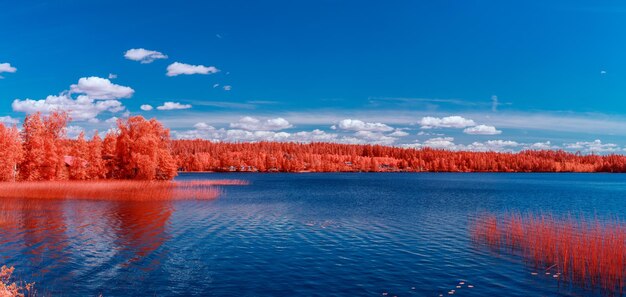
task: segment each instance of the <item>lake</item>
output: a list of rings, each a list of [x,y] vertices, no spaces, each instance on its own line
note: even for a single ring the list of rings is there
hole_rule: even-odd
[[[626,213],[626,175],[615,174],[455,173],[304,173],[300,174],[188,173],[179,175],[178,180],[211,179],[239,179],[249,181],[248,186],[223,186],[221,197],[210,201],[132,202],[64,200],[0,200],[0,247],[1,263],[16,266],[15,274],[21,279],[35,282],[39,294],[71,296],[192,296],[438,296],[456,288],[459,282],[473,285],[456,289],[455,296],[595,296],[600,292],[575,286],[541,275],[530,275],[534,268],[517,255],[497,253],[472,241],[469,230],[472,219],[484,212],[499,214],[514,211],[549,214],[560,216],[572,215],[607,220]]]

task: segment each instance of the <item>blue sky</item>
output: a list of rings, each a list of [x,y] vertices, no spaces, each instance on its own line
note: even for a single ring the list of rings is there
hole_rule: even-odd
[[[13,123],[29,112],[61,108],[70,109],[75,120],[67,133],[110,129],[113,119],[138,114],[163,120],[177,138],[202,138],[227,141],[328,141],[479,150],[519,150],[527,148],[560,148],[590,152],[623,152],[626,142],[626,44],[626,4],[614,1],[391,1],[309,1],[79,1],[2,1],[0,7],[0,120]],[[142,110],[141,105],[150,105],[153,110]]]

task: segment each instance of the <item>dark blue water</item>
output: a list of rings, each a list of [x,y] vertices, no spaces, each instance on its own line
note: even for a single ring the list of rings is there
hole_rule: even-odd
[[[565,215],[570,214],[605,219],[626,214],[626,175],[594,174],[333,174],[184,174],[178,179],[242,179],[252,182],[247,186],[223,186],[224,195],[213,201],[127,202],[8,200],[0,201],[0,254],[2,263],[15,266],[18,278],[36,282],[39,294],[71,296],[164,296],[435,296],[456,289],[455,296],[586,296],[598,293],[559,282],[551,277],[530,275],[533,268],[514,255],[498,254],[471,241],[468,224],[479,214],[517,211]],[[466,283],[461,288],[455,288],[461,280]]]

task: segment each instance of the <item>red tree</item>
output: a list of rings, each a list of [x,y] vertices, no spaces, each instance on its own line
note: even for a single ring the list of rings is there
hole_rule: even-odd
[[[164,128],[156,119],[147,120],[140,116],[131,117],[126,120],[118,120],[118,128],[119,132],[116,143],[116,159],[118,166],[118,171],[121,178],[147,180],[168,180],[176,176],[177,165],[170,151],[170,139],[169,130]]]
[[[2,156],[0,159],[0,181],[14,181],[16,178],[17,166],[21,161],[23,156],[22,151],[22,146],[19,133],[16,127],[7,127],[0,122],[0,156]]]

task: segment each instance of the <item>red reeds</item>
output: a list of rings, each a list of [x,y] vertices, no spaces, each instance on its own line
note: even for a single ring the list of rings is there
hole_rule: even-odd
[[[520,252],[538,268],[542,268],[546,271],[556,271],[554,277],[588,287],[600,288],[610,293],[623,293],[626,281],[626,225],[618,221],[611,223],[605,223],[598,220],[590,221],[579,218],[556,219],[550,216],[523,215],[516,213],[499,218],[494,215],[485,215],[476,220],[471,234],[476,241],[488,244],[492,247]]]
[[[242,185],[246,183],[239,181],[179,181],[175,182],[161,181],[100,180],[102,181],[56,181],[34,182],[10,182],[0,183],[0,198],[25,198],[48,199],[76,199],[99,200],[124,200],[141,201],[197,199],[201,200],[212,199],[219,197],[220,191],[215,185]]]

